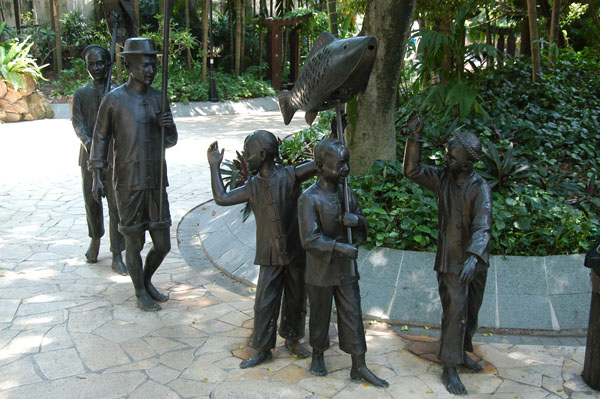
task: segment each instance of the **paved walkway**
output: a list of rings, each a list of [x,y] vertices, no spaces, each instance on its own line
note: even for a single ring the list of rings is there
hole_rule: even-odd
[[[68,120],[59,119],[0,125],[0,273],[0,398],[39,398],[315,398],[450,398],[440,382],[440,366],[408,352],[414,341],[402,337],[385,323],[367,323],[368,361],[373,370],[392,384],[385,390],[349,381],[350,358],[339,351],[334,327],[333,345],[324,358],[331,374],[317,379],[308,372],[309,360],[292,358],[278,341],[274,360],[251,370],[239,370],[238,363],[252,353],[246,346],[252,327],[253,305],[252,291],[222,274],[200,253],[191,268],[176,244],[155,276],[156,285],[171,296],[160,312],[148,313],[137,310],[130,279],[111,273],[107,238],[103,240],[98,264],[86,264],[83,255],[88,243],[77,162],[78,144]],[[565,398],[600,397],[581,381],[584,346],[479,343],[475,351],[493,365],[481,374],[464,374],[463,379],[473,398]],[[267,126],[281,135],[287,134],[276,111],[260,114],[176,119],[180,134],[179,144],[166,153],[169,164],[169,196],[174,223],[172,230],[173,243],[186,239],[185,235],[176,236],[176,227],[189,210],[211,198],[205,148],[217,138],[230,158],[248,132]],[[291,130],[303,122],[299,116]]]

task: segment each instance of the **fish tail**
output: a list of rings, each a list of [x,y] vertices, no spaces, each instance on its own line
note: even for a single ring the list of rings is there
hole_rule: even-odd
[[[288,125],[291,121],[296,110],[291,103],[291,91],[284,90],[277,95],[278,99],[279,107],[283,117],[285,125]]]

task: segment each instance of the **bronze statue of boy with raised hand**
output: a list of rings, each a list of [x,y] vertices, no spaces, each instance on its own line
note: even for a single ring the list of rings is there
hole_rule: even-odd
[[[448,141],[443,168],[421,164],[421,157],[423,120],[414,112],[409,116],[408,127],[411,133],[406,143],[404,159],[404,173],[406,177],[434,193],[438,204],[438,239],[435,266],[442,309],[442,318],[438,357],[443,363],[442,381],[451,394],[466,394],[467,390],[459,378],[456,366],[460,364],[476,372],[482,370],[481,366],[470,358],[466,351],[473,352],[472,338],[477,328],[478,315],[483,299],[487,275],[492,224],[492,195],[487,182],[473,170],[473,165],[482,155],[480,140],[472,133],[458,132]]]
[[[91,82],[77,89],[73,95],[72,116],[72,125],[81,142],[79,158],[79,164],[81,168],[83,193],[89,236],[91,240],[86,255],[87,262],[92,263],[97,262],[100,243],[100,238],[105,234],[102,202],[95,199],[92,192],[92,174],[88,168],[88,164],[93,132],[99,107],[105,93],[110,57],[109,51],[103,47],[96,45],[90,45],[83,50],[82,57],[85,61],[88,74],[91,78]],[[109,214],[109,222],[110,248],[112,255],[112,269],[122,275],[127,275],[127,270],[121,254],[125,246],[124,238],[118,230],[119,217],[112,181],[106,181],[105,189]],[[112,146],[110,146],[107,165],[107,169],[100,171],[105,177],[112,176]]]
[[[160,310],[159,302],[164,302],[169,298],[157,290],[151,282],[152,277],[170,250],[170,231],[171,221],[166,190],[166,164],[162,153],[161,126],[165,127],[164,147],[173,147],[177,141],[177,131],[170,111],[161,114],[162,93],[151,87],[157,68],[157,53],[153,39],[131,38],[125,42],[123,53],[129,76],[128,82],[115,89],[106,95],[101,104],[94,133],[91,151],[90,168],[93,172],[93,192],[98,199],[105,191],[101,173],[107,164],[108,149],[112,141],[114,148],[114,171],[112,176],[120,218],[119,229],[126,239],[126,265],[135,289],[138,307],[146,311]],[[140,254],[144,246],[146,229],[150,234],[153,246],[147,254],[144,267]],[[162,169],[164,185],[160,187]]]
[[[249,202],[252,208],[256,222],[256,253],[254,263],[260,266],[254,309],[254,326],[251,346],[257,350],[256,354],[240,363],[241,368],[253,367],[271,358],[271,349],[275,348],[277,324],[280,308],[282,313],[279,335],[283,338],[289,351],[301,358],[307,358],[311,353],[298,342],[305,335],[306,298],[304,281],[305,271],[305,257],[299,239],[297,215],[297,201],[301,191],[301,183],[312,177],[315,173],[314,161],[297,166],[283,166],[276,162],[279,158],[278,140],[270,131],[258,130],[245,137],[243,156],[250,171],[257,172],[241,187],[225,192],[219,166],[223,159],[223,150],[219,151],[217,141],[210,145],[207,155],[211,171],[211,182],[214,199],[218,205],[226,206]]]

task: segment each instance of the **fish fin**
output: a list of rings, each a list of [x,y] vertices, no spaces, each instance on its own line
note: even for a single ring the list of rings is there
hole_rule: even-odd
[[[292,105],[290,99],[291,101],[291,92],[286,90],[280,92],[277,96],[280,110],[282,114],[284,120],[284,124],[287,125],[290,123],[296,110]]]
[[[318,111],[311,111],[305,113],[305,121],[310,125],[312,125],[318,114]]]
[[[315,54],[321,49],[337,39],[337,38],[327,31],[323,31],[311,49],[308,56],[306,60],[310,59]]]

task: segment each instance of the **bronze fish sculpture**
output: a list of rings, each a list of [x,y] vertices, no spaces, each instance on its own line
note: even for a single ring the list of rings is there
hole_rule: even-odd
[[[343,39],[338,39],[328,32],[323,32],[311,50],[303,68],[291,91],[283,91],[278,94],[279,107],[283,116],[285,125],[289,124],[293,116],[298,109],[304,110],[306,122],[311,125],[319,112],[334,107],[336,101],[346,102],[365,89],[367,85],[370,73],[374,65],[377,48],[377,42],[374,36],[360,36]]]

